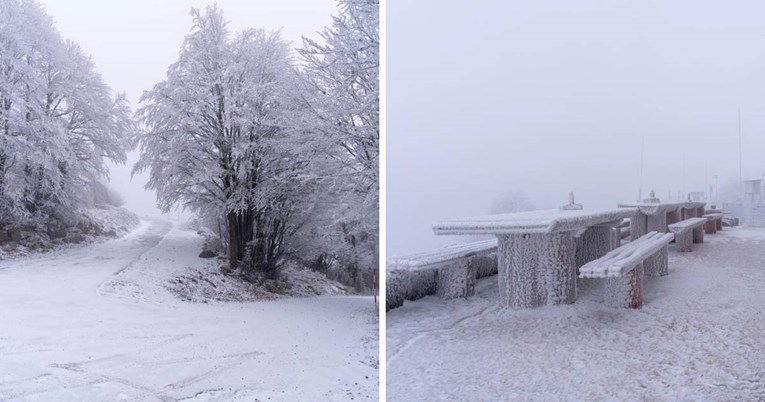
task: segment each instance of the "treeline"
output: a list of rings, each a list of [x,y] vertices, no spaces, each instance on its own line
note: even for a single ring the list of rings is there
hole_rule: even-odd
[[[156,190],[159,206],[166,211],[181,206],[195,212],[219,235],[229,261],[229,268],[251,278],[275,279],[285,258],[295,258],[361,289],[371,287],[376,276],[378,233],[379,85],[378,0],[342,0],[332,25],[322,32],[320,41],[305,40],[296,54],[279,33],[253,29],[231,33],[220,9],[213,7],[192,11],[193,28],[182,45],[178,60],[168,68],[167,78],[143,94],[137,116],[143,131],[133,139],[142,152],[134,172],[149,171],[147,188]]]
[[[104,161],[125,162],[128,138],[134,130],[133,116],[123,95],[113,96],[96,71],[90,59],[75,42],[63,40],[53,26],[52,22],[39,5],[31,1],[3,0],[0,4],[0,230],[21,226],[35,227],[39,230],[60,230],[62,220],[75,225],[75,212],[103,192],[101,182],[108,174]],[[53,228],[52,221],[60,227]]]

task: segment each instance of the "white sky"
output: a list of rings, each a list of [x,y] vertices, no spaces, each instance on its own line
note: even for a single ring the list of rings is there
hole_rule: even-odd
[[[645,136],[644,198],[651,188],[664,200],[669,192],[705,190],[718,174],[720,184],[738,176],[737,110],[740,106],[743,120],[743,177],[760,177],[765,170],[765,3],[756,1],[538,1],[493,1],[449,2],[422,0],[388,2],[387,63],[387,247],[389,256],[415,252],[463,240],[455,237],[435,237],[430,226],[433,221],[487,213],[493,199],[508,191],[524,191],[537,208],[552,208],[564,202],[570,190],[587,207],[611,207],[637,199],[639,182],[640,136]]]
[[[191,27],[190,8],[195,7],[201,9],[216,2],[201,0],[123,0],[117,1],[95,0],[37,0],[45,5],[47,13],[55,20],[57,28],[64,38],[72,39],[80,44],[85,52],[90,53],[97,68],[107,84],[116,92],[125,92],[134,110],[143,91],[150,88],[165,77],[166,68],[177,59],[182,42]],[[299,47],[301,35],[317,39],[316,33],[331,24],[331,15],[337,13],[335,0],[221,0],[216,3],[222,9],[232,31],[239,31],[247,28],[282,29],[283,37]],[[160,213],[155,207],[155,193],[142,190],[147,176],[137,176],[130,180],[130,171],[138,155],[133,152],[126,166],[111,167],[111,184],[126,197],[126,207],[140,214],[154,215]]]

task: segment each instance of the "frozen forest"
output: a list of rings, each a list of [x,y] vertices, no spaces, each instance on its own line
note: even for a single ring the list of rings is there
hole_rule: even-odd
[[[377,212],[378,198],[379,119],[378,2],[343,0],[331,26],[321,32],[321,41],[306,39],[296,51],[277,33],[254,28],[232,33],[221,10],[214,6],[191,12],[192,28],[181,47],[178,60],[168,67],[166,79],[144,93],[134,118],[125,98],[106,87],[87,55],[75,43],[62,39],[37,3],[12,0],[0,4],[1,31],[0,122],[0,225],[9,233],[20,227],[35,233],[60,233],[88,218],[87,209],[95,201],[118,206],[120,197],[103,184],[109,179],[104,160],[124,164],[126,151],[136,147],[142,152],[133,172],[149,172],[148,188],[156,191],[159,208],[167,212],[181,207],[196,214],[210,237],[207,248],[228,258],[228,269],[250,279],[275,279],[286,259],[296,260],[361,291],[371,291],[375,285],[378,232]]]
[[[379,170],[379,0],[339,0],[326,5],[325,28],[306,33],[298,43],[285,38],[282,30],[233,29],[222,8],[214,5],[191,10],[183,33],[160,81],[121,94],[110,88],[115,77],[98,70],[109,64],[65,36],[67,14],[45,0],[0,0],[0,400],[195,400],[376,400],[378,393],[378,345],[377,294]],[[131,175],[119,165],[128,165],[134,180],[145,184],[147,204],[157,204],[155,215],[131,209],[127,179],[114,180],[115,173]],[[257,12],[277,14],[286,12],[265,2]],[[148,59],[156,56],[141,48],[129,57]],[[103,4],[84,0],[70,6],[94,8]],[[159,21],[140,15],[147,27]],[[90,27],[108,26],[106,17]],[[287,19],[300,20],[293,9]]]

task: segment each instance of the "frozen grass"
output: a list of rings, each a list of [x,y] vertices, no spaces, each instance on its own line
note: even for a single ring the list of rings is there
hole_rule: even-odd
[[[645,277],[645,305],[639,310],[616,309],[603,306],[601,279],[579,280],[579,296],[576,304],[515,311],[497,308],[497,276],[480,279],[475,297],[446,301],[430,296],[388,312],[387,345],[388,362],[387,391],[390,401],[461,400],[636,400],[698,400],[717,401],[765,399],[765,237],[765,229],[727,229],[714,235],[705,236],[705,244],[695,244],[693,253],[678,253],[670,246],[669,277]]]

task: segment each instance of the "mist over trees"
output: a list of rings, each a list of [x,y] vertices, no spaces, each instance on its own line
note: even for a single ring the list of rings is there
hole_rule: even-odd
[[[498,214],[529,211],[535,209],[533,205],[529,200],[525,193],[518,191],[512,191],[503,194],[494,199],[491,204],[489,210],[489,214]]]
[[[103,180],[107,178],[106,160],[124,164],[128,145],[126,140],[134,128],[131,112],[123,95],[113,96],[96,71],[89,57],[73,42],[63,40],[53,26],[52,21],[38,4],[30,1],[6,0],[0,2],[0,227],[47,225],[53,221],[72,221],[74,213],[81,209],[103,186]]]
[[[338,15],[333,18],[333,26],[322,31],[322,43],[306,40],[295,55],[279,33],[253,29],[235,33],[228,29],[222,11],[215,7],[192,11],[192,31],[185,39],[178,60],[169,67],[166,79],[144,93],[137,115],[144,130],[133,140],[141,150],[141,158],[134,168],[135,173],[147,170],[151,176],[146,188],[157,190],[158,204],[165,212],[179,206],[195,212],[220,237],[229,260],[229,267],[251,277],[275,278],[287,256],[308,262],[323,271],[340,268],[340,278],[361,288],[370,286],[377,260],[379,124],[379,66],[378,1],[341,0]]]

